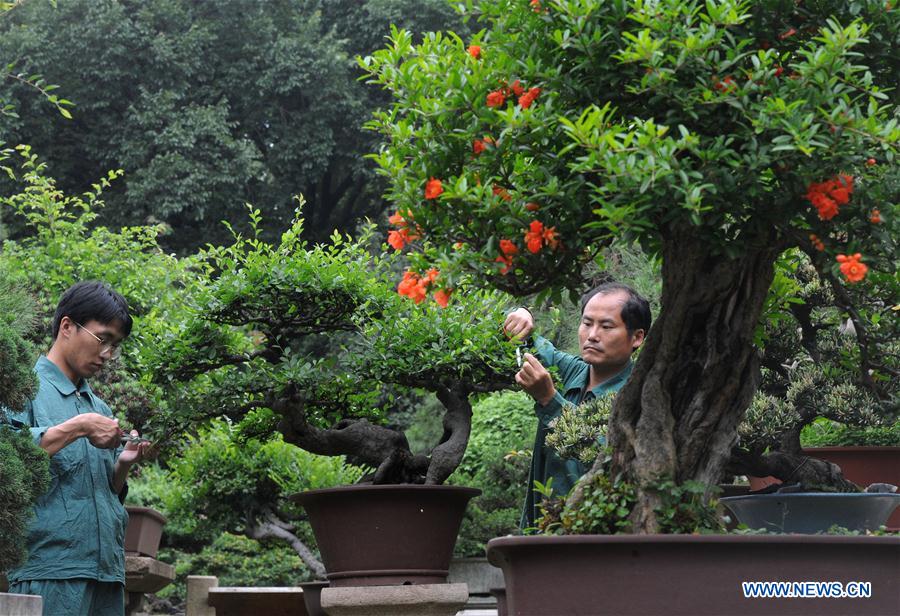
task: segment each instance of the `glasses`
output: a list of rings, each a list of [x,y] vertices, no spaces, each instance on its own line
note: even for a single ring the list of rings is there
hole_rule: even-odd
[[[119,359],[121,352],[119,347],[119,343],[114,343],[101,338],[79,323],[73,320],[76,325],[88,333],[94,338],[95,338],[100,345],[100,350],[101,354],[108,352],[111,360]]]

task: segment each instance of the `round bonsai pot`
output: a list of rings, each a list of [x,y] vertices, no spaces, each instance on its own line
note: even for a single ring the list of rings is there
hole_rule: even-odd
[[[900,446],[833,446],[831,447],[807,448],[803,450],[803,454],[837,464],[841,468],[843,476],[864,489],[873,483],[886,483],[900,486]],[[900,508],[888,520],[886,526],[893,531],[900,531]]]
[[[163,528],[167,521],[161,513],[151,508],[131,506],[127,506],[128,519],[124,541],[124,551],[128,554],[145,556],[156,558],[162,534]]]
[[[463,514],[469,500],[480,494],[480,490],[456,486],[416,485],[355,485],[300,493],[290,498],[306,509],[331,587],[446,583],[450,562]]]
[[[896,507],[900,506],[900,494],[834,493],[774,493],[768,494],[738,496],[722,498],[720,502],[731,510],[741,523],[749,527],[784,533],[816,533],[825,532],[834,525],[856,531],[876,530],[885,523]]]
[[[489,561],[503,570],[506,583],[506,605],[509,616],[541,616],[614,614],[618,616],[685,616],[800,615],[883,615],[900,613],[900,576],[896,575],[900,554],[900,537],[793,535],[639,535],[583,536],[554,536],[505,537],[491,540],[486,548]],[[871,582],[871,598],[744,598],[742,582],[808,582]]]
[[[321,591],[329,586],[329,582],[319,581],[301,582],[299,585],[303,590],[303,599],[306,609],[307,616],[327,616],[321,605]]]

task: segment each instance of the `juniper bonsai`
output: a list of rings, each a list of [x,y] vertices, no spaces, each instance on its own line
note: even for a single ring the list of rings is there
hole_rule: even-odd
[[[32,328],[33,308],[28,296],[8,282],[4,273],[0,270],[0,510],[4,511],[0,519],[0,573],[18,565],[25,560],[25,535],[33,504],[46,490],[49,484],[49,461],[47,455],[34,444],[29,433],[20,431],[6,424],[5,408],[19,408],[32,394],[35,384],[32,367],[34,360],[33,350],[24,337]]]

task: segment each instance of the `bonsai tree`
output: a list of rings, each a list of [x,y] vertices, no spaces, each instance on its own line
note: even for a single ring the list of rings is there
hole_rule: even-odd
[[[257,435],[280,431],[285,442],[320,455],[345,455],[350,462],[372,468],[366,482],[443,484],[463,458],[470,431],[472,411],[469,395],[511,387],[515,366],[514,346],[498,328],[503,313],[501,297],[489,293],[473,294],[444,308],[449,295],[442,274],[434,269],[415,281],[408,278],[400,285],[421,300],[409,303],[395,292],[390,258],[373,255],[367,248],[373,237],[371,228],[355,241],[335,235],[329,245],[309,246],[300,239],[303,221],[298,218],[277,244],[238,236],[231,247],[211,249],[205,254],[207,273],[194,292],[177,297],[178,306],[160,311],[161,320],[145,322],[144,366],[166,390],[168,411],[155,418],[157,430],[165,435],[179,434],[207,418],[224,416],[236,421],[252,417]],[[393,394],[391,388],[416,388],[434,392],[444,407],[443,434],[430,453],[413,455],[404,433],[385,424],[385,411]],[[259,220],[258,212],[250,211],[254,229]],[[437,301],[420,301],[427,295]]]
[[[166,469],[157,468],[148,473],[145,484],[169,519],[170,537],[177,545],[185,542],[211,544],[215,538],[225,532],[244,535],[252,539],[280,541],[292,548],[315,577],[324,577],[325,569],[314,550],[308,547],[311,532],[298,507],[286,499],[287,495],[305,490],[331,487],[356,481],[362,474],[362,469],[347,465],[340,459],[312,455],[284,442],[278,434],[258,438],[245,435],[243,429],[254,424],[252,415],[243,427],[218,419],[189,438],[180,454],[170,458]]]
[[[408,32],[394,31],[387,48],[361,60],[372,82],[390,91],[395,102],[369,123],[385,140],[373,159],[391,183],[387,196],[397,207],[389,240],[395,249],[409,248],[412,277],[436,266],[456,299],[464,294],[464,278],[522,296],[539,291],[580,288],[582,266],[616,240],[635,241],[662,259],[661,307],[629,381],[616,398],[609,422],[610,474],[636,487],[628,520],[635,533],[662,530],[659,513],[669,486],[700,482],[710,494],[731,458],[739,426],[760,382],[759,330],[780,254],[795,246],[809,251],[818,269],[831,275],[840,298],[895,275],[895,263],[872,252],[859,230],[896,217],[896,194],[888,194],[883,176],[895,160],[897,139],[894,49],[900,19],[881,2],[720,1],[614,2],[571,0],[484,0],[470,10],[485,29],[469,40],[437,32],[415,46]],[[896,366],[862,361],[856,378],[881,399]],[[573,506],[605,466],[601,458],[568,498]],[[889,316],[887,302],[879,311],[856,313],[862,322]]]
[[[766,329],[767,337],[761,384],[739,429],[740,441],[730,468],[731,472],[761,476],[771,475],[810,486],[823,485],[822,477],[827,477],[824,487],[855,491],[856,487],[839,476],[839,469],[820,460],[809,460],[801,453],[801,435],[807,427],[822,421],[857,429],[869,428],[887,434],[898,416],[896,378],[881,380],[885,376],[897,377],[896,366],[883,361],[897,354],[897,319],[876,318],[897,303],[896,279],[866,296],[857,296],[848,304],[849,292],[839,286],[828,272],[817,272],[806,255],[793,255],[792,266],[793,300],[787,305],[791,318],[769,320]],[[869,372],[872,365],[878,365],[878,371]],[[874,320],[860,315],[876,315]]]
[[[45,453],[34,444],[28,431],[20,431],[8,425],[4,408],[20,409],[33,393],[35,380],[32,368],[34,360],[33,349],[24,338],[33,325],[34,309],[30,299],[24,292],[10,284],[5,274],[0,269],[0,508],[4,512],[0,519],[0,573],[20,565],[25,560],[25,536],[34,503],[49,487],[49,460]]]

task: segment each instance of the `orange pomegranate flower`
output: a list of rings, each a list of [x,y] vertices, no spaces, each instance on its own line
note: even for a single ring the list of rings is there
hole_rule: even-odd
[[[815,249],[818,251],[824,251],[824,244],[820,238],[814,234],[810,234],[809,237],[810,241]]]
[[[532,10],[536,12],[540,12],[542,8],[540,0],[530,0],[530,4],[532,8]]]
[[[503,255],[509,257],[518,253],[518,248],[511,240],[505,239],[501,239],[499,245],[500,243],[500,250]]]
[[[869,217],[870,222],[874,224],[881,224],[882,220],[879,209],[873,209]]]
[[[391,215],[388,220],[390,224],[402,227],[406,226],[406,221],[404,217],[398,211]]]
[[[472,143],[472,148],[475,155],[481,154],[487,147],[486,142],[479,139],[475,139]]]
[[[481,52],[481,47],[477,45],[470,45],[467,49],[468,54],[475,59],[479,59]]]
[[[505,102],[505,97],[503,92],[499,90],[490,92],[487,96],[486,103],[488,107],[502,107]]]
[[[534,212],[538,211],[540,209],[540,205],[538,203],[532,202],[527,202],[524,207],[527,211]]]
[[[784,40],[796,34],[797,32],[796,28],[791,27],[790,29],[784,32],[778,36],[779,40]]]
[[[522,96],[525,92],[525,88],[521,85],[520,80],[516,79],[510,87],[511,92],[517,97]]]
[[[508,256],[506,257],[502,256],[498,256],[495,260],[495,262],[504,264],[504,266],[500,271],[500,275],[506,275],[509,271],[512,265],[512,256]]]
[[[542,233],[542,238],[545,244],[549,246],[550,248],[555,250],[558,245],[558,234],[555,229],[555,227],[551,227],[549,228],[545,228]]]
[[[426,183],[425,194],[425,199],[435,199],[443,193],[443,189],[441,180],[431,177],[429,181]]]
[[[429,284],[437,279],[440,273],[438,269],[432,268],[428,270],[422,280],[426,280]]]
[[[399,231],[395,230],[391,230],[388,234],[387,243],[397,251],[402,250],[402,249],[408,241],[408,231],[404,229]]]
[[[840,264],[839,269],[849,283],[856,283],[861,281],[865,278],[868,268],[865,264],[861,262],[861,253],[856,253],[849,256],[841,254],[837,255],[836,259]]]
[[[499,196],[502,200],[506,201],[510,201],[513,197],[509,194],[508,190],[497,184],[493,184],[492,191],[495,196]]]
[[[536,254],[541,250],[543,243],[543,236],[544,228],[542,223],[538,220],[534,220],[530,223],[529,230],[525,232],[525,239],[527,248],[531,253]]]
[[[442,289],[434,292],[434,298],[437,304],[442,308],[446,308],[449,303],[450,297],[452,290]]]
[[[518,102],[521,108],[526,109],[530,107],[531,105],[541,92],[540,88],[535,87],[530,89],[519,97]]]

